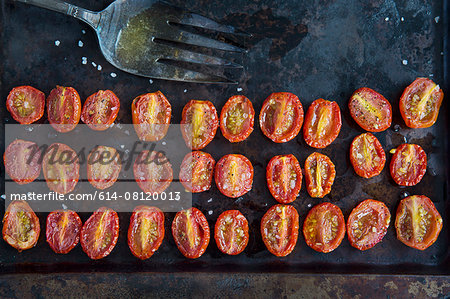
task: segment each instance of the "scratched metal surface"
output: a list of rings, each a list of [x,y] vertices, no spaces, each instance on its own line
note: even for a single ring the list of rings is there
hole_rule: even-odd
[[[427,2],[423,1],[293,1],[190,1],[172,1],[178,5],[220,21],[236,26],[253,34],[248,55],[241,58],[246,67],[239,86],[201,85],[139,78],[117,70],[107,63],[100,53],[94,32],[80,22],[69,17],[34,7],[1,1],[1,98],[5,100],[10,89],[19,85],[31,85],[47,93],[57,84],[75,87],[83,100],[98,89],[112,89],[121,100],[121,110],[117,122],[131,123],[130,105],[133,98],[142,93],[161,90],[171,102],[173,109],[172,123],[180,123],[182,106],[191,99],[209,99],[220,110],[229,96],[242,93],[251,99],[258,115],[264,99],[273,91],[290,91],[299,96],[305,111],[312,101],[320,97],[339,102],[343,116],[343,126],[337,140],[321,152],[328,155],[336,165],[337,176],[331,193],[322,200],[309,198],[304,182],[299,198],[292,204],[298,209],[301,223],[311,207],[323,201],[333,202],[341,208],[345,216],[362,200],[372,198],[385,201],[393,216],[402,194],[423,194],[431,197],[444,219],[444,227],[437,242],[424,252],[411,249],[397,241],[392,223],[384,240],[373,249],[363,252],[352,248],[346,238],[338,249],[328,254],[320,254],[308,248],[301,234],[294,252],[285,258],[275,258],[264,248],[259,231],[260,218],[275,202],[265,184],[265,167],[273,155],[291,153],[302,163],[314,150],[306,145],[301,134],[286,144],[274,144],[263,136],[257,123],[255,130],[244,143],[231,144],[218,132],[213,142],[204,149],[217,160],[227,153],[242,153],[250,159],[255,169],[254,187],[249,193],[236,200],[225,198],[214,185],[211,190],[194,196],[194,204],[207,216],[211,229],[220,212],[230,209],[240,209],[250,223],[250,242],[243,254],[231,257],[221,254],[212,239],[205,254],[197,260],[187,260],[178,252],[170,232],[170,225],[175,214],[166,213],[166,234],[163,244],[153,257],[145,261],[138,260],[130,254],[126,240],[130,213],[120,213],[120,234],[117,246],[107,258],[92,262],[78,246],[67,255],[55,255],[46,243],[43,231],[35,248],[19,253],[2,240],[0,244],[0,268],[2,272],[50,272],[65,271],[140,272],[182,271],[380,273],[449,274],[448,206],[447,109],[445,101],[436,124],[431,129],[413,130],[405,127],[398,110],[398,100],[404,88],[418,76],[430,77],[445,88],[443,60],[448,53],[443,49],[444,17],[442,1]],[[350,117],[346,103],[353,91],[361,86],[368,86],[382,93],[392,103],[394,115],[392,128],[376,135],[387,152],[405,141],[420,144],[428,154],[429,167],[421,183],[414,187],[400,188],[394,184],[386,167],[378,177],[368,180],[356,176],[349,162],[348,153],[352,138],[363,132]],[[78,5],[93,10],[101,10],[109,1],[77,1]],[[14,122],[2,104],[1,109],[2,124]],[[39,214],[41,228],[45,227],[46,214]],[[92,66],[91,61],[102,66],[101,72]],[[82,57],[89,58],[86,66],[81,63]],[[81,214],[83,222],[90,215]],[[77,47],[80,39],[84,47]],[[2,153],[5,147],[1,138]],[[61,45],[54,46],[57,39]],[[118,76],[110,77],[112,71]],[[1,173],[4,182],[4,169]]]

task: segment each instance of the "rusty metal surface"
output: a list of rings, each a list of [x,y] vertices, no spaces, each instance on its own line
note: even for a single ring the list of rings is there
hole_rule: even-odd
[[[201,85],[139,78],[116,70],[101,56],[94,33],[85,25],[69,17],[34,7],[1,1],[2,46],[1,61],[1,98],[5,100],[10,88],[20,85],[31,85],[47,93],[56,85],[74,86],[83,100],[99,89],[112,89],[122,101],[117,122],[131,123],[131,100],[139,94],[161,90],[171,102],[173,109],[172,123],[179,123],[183,106],[191,99],[209,99],[219,111],[230,96],[241,93],[251,99],[258,115],[264,99],[273,91],[289,91],[298,95],[306,111],[311,102],[320,97],[339,102],[343,117],[343,126],[337,140],[327,148],[319,151],[329,156],[336,165],[337,177],[330,194],[323,199],[337,204],[346,216],[363,199],[372,198],[384,201],[394,216],[399,201],[404,194],[424,194],[431,198],[444,219],[444,227],[437,242],[424,252],[408,248],[397,240],[392,222],[384,241],[371,250],[361,252],[351,247],[346,237],[338,249],[328,254],[317,253],[308,247],[301,236],[293,253],[284,259],[273,256],[264,248],[259,231],[260,218],[275,202],[266,186],[265,167],[273,155],[293,153],[302,164],[314,150],[306,145],[301,134],[286,144],[275,144],[263,136],[256,122],[254,131],[246,142],[231,144],[218,132],[213,142],[205,148],[216,160],[228,153],[242,153],[250,159],[255,169],[254,187],[249,193],[235,200],[226,198],[213,186],[211,190],[194,196],[194,205],[204,212],[212,228],[219,213],[229,209],[240,209],[250,222],[250,242],[244,253],[238,256],[226,256],[221,254],[212,240],[205,254],[197,260],[187,260],[178,251],[169,230],[174,214],[166,213],[166,235],[162,246],[150,260],[138,261],[129,251],[126,240],[130,214],[120,213],[120,234],[117,246],[107,258],[92,262],[78,246],[67,255],[55,255],[46,243],[43,231],[35,248],[19,253],[0,240],[0,268],[3,273],[24,272],[86,272],[91,271],[114,272],[228,272],[355,273],[450,274],[448,208],[447,106],[444,102],[437,122],[431,129],[413,130],[405,127],[398,110],[398,100],[404,88],[418,76],[430,77],[450,92],[444,78],[443,57],[444,14],[441,1],[351,1],[197,1],[174,1],[174,3],[217,20],[246,30],[254,35],[248,55],[242,58],[246,67],[242,82],[237,86]],[[394,184],[386,166],[380,176],[368,180],[356,176],[349,162],[348,153],[352,138],[363,132],[350,117],[347,102],[353,91],[361,86],[368,86],[380,92],[392,103],[394,115],[393,124],[387,131],[375,134],[382,144],[386,152],[406,141],[420,144],[428,154],[429,167],[421,183],[414,187],[402,188]],[[323,201],[309,198],[304,182],[299,198],[293,203],[303,220],[310,208]],[[110,1],[79,1],[78,5],[93,10],[102,10]],[[13,122],[3,104],[0,115],[6,124]],[[46,214],[40,214],[41,227],[45,227]],[[93,67],[92,62],[103,67],[100,71]],[[88,63],[82,65],[82,57],[87,57]],[[82,214],[84,222],[89,215]],[[81,39],[83,47],[77,45]]]

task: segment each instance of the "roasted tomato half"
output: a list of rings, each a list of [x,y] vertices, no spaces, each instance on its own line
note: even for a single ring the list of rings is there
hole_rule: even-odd
[[[69,210],[58,210],[50,213],[47,218],[46,233],[46,238],[49,245],[55,253],[65,254],[71,251],[79,242],[80,236],[80,232],[82,227],[82,223],[80,218],[76,212]]]
[[[432,201],[428,197],[421,195],[412,195],[401,200],[397,210],[395,225],[398,239],[406,245],[421,250],[425,250],[436,241],[442,228],[443,224],[442,218]]]
[[[263,134],[276,143],[283,143],[291,140],[297,136],[303,123],[304,114],[302,104],[296,95],[288,92],[279,92],[277,93],[273,93],[264,101],[259,118],[260,126]]]
[[[210,240],[210,229],[206,218],[202,212],[195,207],[178,212],[175,217],[172,224],[172,233],[176,244],[179,250],[185,257],[193,259],[200,257],[205,252]]]
[[[360,127],[367,131],[374,132],[380,132],[385,130],[390,127],[392,120],[392,108],[390,103],[386,99],[386,98],[377,92],[367,87],[363,87],[355,91],[349,101],[349,109],[352,117]]]
[[[305,179],[308,193],[312,197],[318,198],[322,198],[330,192],[336,175],[335,166],[328,156],[315,152],[306,159],[305,164]]]
[[[181,129],[183,137],[188,147],[194,150],[198,150],[207,146],[213,139],[219,125],[219,121],[216,109],[210,101],[206,101],[190,100],[185,106],[182,112]]]
[[[297,211],[293,206],[277,204],[271,207],[264,215],[261,221],[261,233],[264,243],[269,251],[273,254],[280,257],[286,256],[292,252],[296,244],[298,238],[299,222],[299,216]]]
[[[36,245],[40,232],[40,226],[38,218],[26,201],[12,201],[6,210],[3,220],[3,231],[2,229],[3,238],[7,243],[18,250],[19,252],[23,250],[29,249]]]
[[[100,259],[105,257],[111,253],[117,243],[119,232],[119,219],[117,214],[114,210],[105,207],[101,207],[92,214],[82,227],[80,237],[82,249],[91,259]]]
[[[115,148],[106,146],[98,146],[92,150],[88,156],[87,161],[87,177],[89,181],[95,188],[103,190],[112,186],[117,180],[121,170],[121,160],[120,156]]]
[[[229,210],[222,213],[218,218],[215,225],[215,240],[218,247],[223,253],[231,255],[236,255],[241,253],[246,247],[248,243],[249,237],[249,232],[248,222],[244,215],[240,211],[236,210]]]
[[[81,120],[86,124],[93,130],[102,131],[108,129],[117,117],[120,107],[120,102],[118,98],[112,91],[108,90],[100,90],[88,97],[83,106],[81,116]]]
[[[383,169],[386,161],[386,156],[382,146],[376,137],[370,133],[363,133],[355,138],[351,144],[350,153],[350,160],[356,173],[360,176],[366,178],[370,178],[379,175]]]
[[[250,100],[246,97],[242,95],[236,95],[229,98],[221,112],[220,119],[220,126],[223,136],[231,142],[239,142],[244,140],[251,134],[253,130],[255,113],[253,106]]]
[[[411,128],[424,128],[431,127],[436,122],[441,104],[444,96],[444,94],[440,87],[431,80],[426,78],[417,78],[414,82],[405,89],[400,99],[399,105],[401,114],[407,126]]]
[[[139,154],[134,163],[133,169],[136,182],[143,191],[149,193],[161,193],[169,186],[173,179],[173,171],[171,163],[165,155],[161,152],[144,150]]]
[[[305,123],[303,129],[304,139],[309,146],[316,148],[325,148],[336,139],[340,131],[342,123],[340,109],[336,102],[332,102],[322,99],[316,99],[308,109],[305,119]]]
[[[17,184],[26,184],[32,182],[39,176],[41,169],[40,157],[42,153],[37,144],[33,142],[17,139],[10,144],[6,149],[3,157],[6,172]]]
[[[363,251],[373,247],[382,240],[386,233],[390,223],[390,218],[391,216],[389,210],[384,203],[371,199],[367,199],[359,204],[356,208],[353,209],[347,221],[347,228],[348,238],[352,246]]]
[[[345,220],[340,208],[333,204],[329,203],[323,203],[313,207],[308,214],[304,222],[303,229],[303,235],[308,246],[319,252],[327,253],[336,249],[341,243],[345,235]]]
[[[50,93],[47,99],[47,116],[50,123],[56,130],[63,133],[68,132],[74,129],[79,122],[81,114],[81,104],[80,97],[76,90],[72,87],[68,87],[56,86]]]
[[[158,207],[138,206],[133,211],[130,221],[130,225],[128,231],[128,245],[133,255],[142,260],[150,258],[158,249],[162,243],[165,231],[164,226],[164,214]]]
[[[187,154],[184,158],[180,167],[179,179],[182,184],[189,192],[196,193],[205,191],[210,189],[213,176],[215,161],[210,154],[204,152],[198,151],[194,151]]]
[[[419,183],[423,177],[426,171],[427,165],[427,157],[425,152],[419,145],[413,144],[403,144],[396,148],[390,164],[390,169],[391,175],[395,182],[400,185],[405,186],[413,186]]]
[[[291,155],[280,155],[272,158],[267,166],[266,173],[267,184],[272,195],[277,201],[284,204],[293,202],[300,192],[302,181],[302,171],[299,163],[295,156],[290,154]]]
[[[217,163],[215,169],[215,181],[217,186],[221,193],[228,197],[235,198],[240,197],[252,189],[254,171],[251,163],[245,156],[237,154],[230,154],[222,157]]]
[[[63,194],[73,191],[79,179],[79,167],[80,169],[79,160],[77,154],[72,148],[64,144],[58,143],[53,143],[47,150],[43,158],[42,166],[45,179],[50,190]]]
[[[43,116],[45,107],[45,94],[42,92],[30,86],[19,86],[21,87],[16,87],[11,90],[7,98],[6,103],[7,110],[9,111],[14,120],[22,124],[30,124],[38,120]]]
[[[137,97],[133,100],[131,110],[132,108],[132,119],[135,130],[140,140],[147,141],[158,141],[165,137],[169,127],[171,116],[171,105],[162,92],[158,91],[157,92],[144,94]]]

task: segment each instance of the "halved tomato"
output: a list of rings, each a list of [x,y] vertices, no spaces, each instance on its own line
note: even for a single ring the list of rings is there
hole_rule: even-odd
[[[200,257],[205,252],[210,240],[210,229],[206,218],[202,212],[195,207],[178,212],[175,217],[172,224],[172,235],[179,250],[185,257],[193,259]]]
[[[241,253],[246,247],[248,243],[249,237],[249,233],[248,222],[244,215],[240,211],[236,210],[229,210],[222,213],[218,218],[215,225],[215,240],[219,250],[226,254],[233,255],[237,255]]]
[[[215,169],[215,182],[220,192],[226,196],[233,198],[240,197],[252,189],[254,171],[251,163],[245,156],[237,154],[230,154],[222,157],[217,163]]]
[[[9,94],[6,101],[6,106],[12,117],[18,122],[22,124],[30,124],[38,120],[43,116],[45,107],[45,94],[37,89],[30,86],[20,86],[12,89]]]
[[[390,223],[390,218],[391,216],[389,210],[384,203],[371,199],[367,199],[359,204],[356,208],[353,209],[347,221],[347,232],[350,243],[354,247],[363,251],[373,247],[382,240],[386,233]]]
[[[260,126],[264,135],[276,143],[281,143],[289,141],[296,137],[300,130],[303,123],[304,114],[302,104],[296,95],[288,92],[280,92],[276,93],[272,93],[264,102],[259,117]]]
[[[358,124],[362,128],[367,131],[374,132],[380,132],[385,130],[390,127],[392,120],[392,109],[391,105],[387,99],[379,93],[367,87],[363,87],[355,91],[350,99],[348,106],[352,117]]]
[[[98,146],[92,150],[88,156],[87,161],[87,177],[89,181],[95,188],[103,190],[112,186],[117,180],[122,167],[121,162],[120,156],[115,148],[106,146]]]
[[[423,177],[426,171],[427,165],[427,157],[425,152],[419,145],[413,144],[403,144],[396,148],[390,164],[390,169],[391,175],[395,182],[400,185],[405,186],[413,186],[419,183]]]
[[[213,176],[215,161],[210,154],[204,152],[198,151],[194,151],[187,154],[184,158],[180,167],[179,179],[182,184],[189,192],[196,193],[205,191],[210,189]]]
[[[171,105],[167,99],[161,91],[156,91],[158,92],[144,94],[137,97],[133,100],[131,109],[132,111],[132,119],[135,130],[140,140],[147,141],[158,141],[165,137],[169,127],[171,116]]]
[[[302,181],[302,171],[298,161],[294,155],[288,154],[290,155],[280,155],[272,158],[267,166],[266,175],[267,183],[272,196],[279,202],[284,204],[293,202],[300,192]]]
[[[85,223],[81,229],[80,238],[82,249],[91,259],[100,259],[105,257],[111,253],[117,243],[119,232],[119,219],[117,213],[112,209],[105,207],[101,207],[94,212]]]
[[[217,112],[213,104],[209,101],[190,100],[185,106],[182,111],[181,130],[184,139],[188,147],[194,150],[198,150],[207,146],[213,139],[216,133],[219,123]]]
[[[316,148],[325,148],[336,139],[340,131],[342,123],[340,109],[336,102],[332,102],[322,99],[316,99],[308,109],[305,119],[303,130],[304,139],[309,146]]]
[[[432,126],[436,122],[441,104],[444,96],[442,89],[431,80],[427,78],[417,78],[414,82],[409,85],[404,91],[400,99],[399,105],[401,114],[407,126],[411,128],[427,128]]]
[[[161,152],[144,150],[139,154],[134,163],[133,169],[136,182],[143,191],[147,193],[161,193],[169,186],[173,179],[173,172],[171,163],[165,155]]]
[[[328,156],[315,152],[306,159],[305,164],[305,179],[308,193],[312,197],[318,198],[322,198],[330,192],[336,175],[335,166]]]
[[[244,140],[252,133],[253,129],[255,112],[252,104],[250,100],[246,97],[242,95],[237,95],[230,97],[222,109],[220,117],[220,126],[223,136],[231,142],[239,142]]]
[[[81,104],[80,97],[76,90],[72,87],[68,87],[56,86],[50,93],[47,99],[47,116],[50,123],[57,131],[63,133],[68,132],[74,129],[79,122],[81,114]]]
[[[79,167],[80,169],[79,160],[77,154],[72,148],[64,144],[58,143],[53,143],[47,150],[43,158],[42,166],[45,179],[50,190],[63,194],[66,194],[74,190],[79,178]]]
[[[7,147],[3,156],[6,173],[17,183],[21,185],[29,183],[35,180],[39,176],[41,169],[41,165],[40,161],[41,155],[41,151],[36,143],[19,139],[14,141]]]
[[[23,250],[29,249],[36,245],[40,232],[40,226],[38,218],[26,201],[12,201],[6,210],[3,220],[3,230],[2,228],[3,239],[10,245],[18,250],[19,252]]]
[[[80,237],[80,232],[82,227],[82,223],[80,218],[76,212],[69,210],[58,210],[50,213],[47,218],[46,233],[46,238],[49,245],[55,253],[65,254],[69,252],[78,244]]]
[[[165,231],[164,226],[164,213],[158,208],[145,206],[137,206],[133,211],[130,221],[130,225],[128,231],[128,245],[133,255],[142,260],[150,258],[158,249],[162,243]]]
[[[436,241],[442,228],[443,224],[442,218],[432,201],[428,197],[421,195],[412,195],[414,196],[409,196],[400,201],[397,211],[395,225],[398,239],[407,246],[421,250],[425,250]]]
[[[112,91],[108,90],[99,90],[99,91],[89,96],[85,102],[82,109],[81,116],[81,120],[93,130],[102,131],[108,129],[117,117],[120,107],[120,102],[118,98]]]
[[[350,152],[350,160],[356,173],[360,176],[366,178],[370,178],[379,175],[383,169],[386,161],[386,156],[382,146],[376,137],[370,133],[364,133],[356,137],[355,137],[351,145]]]
[[[299,216],[297,211],[293,206],[277,204],[271,207],[264,215],[261,221],[261,233],[264,243],[269,251],[273,254],[279,257],[286,256],[292,252],[297,242],[299,226]]]
[[[345,220],[341,210],[338,206],[326,202],[315,206],[312,208],[306,217],[303,227],[303,235],[308,246],[319,252],[327,253],[336,249],[341,243],[345,235]]]

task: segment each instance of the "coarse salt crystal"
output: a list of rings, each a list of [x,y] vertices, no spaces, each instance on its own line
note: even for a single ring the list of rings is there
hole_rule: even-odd
[[[153,84],[153,80],[151,79],[149,79],[149,83],[152,84]]]
[[[435,22],[438,23],[440,19],[440,17],[438,16],[434,18]]]
[[[91,63],[93,67],[97,67],[97,64],[95,62],[91,62]]]
[[[187,91],[187,89],[184,89],[184,93],[188,92]]]
[[[102,70],[102,66],[100,65],[98,65],[97,68],[98,71],[101,71]]]
[[[387,17],[386,16],[385,21],[389,21],[389,17]]]
[[[403,61],[402,59],[402,63],[403,65],[407,65],[408,64],[408,60],[404,59]]]
[[[212,215],[213,213],[213,211],[211,210],[207,212],[209,213],[207,214]]]
[[[243,90],[243,89],[239,87],[238,89],[237,87],[237,91],[240,92]]]
[[[54,41],[55,46],[59,46],[60,45],[60,41],[59,40],[55,40],[55,43]]]
[[[83,30],[81,30],[82,34],[86,34],[86,32],[83,28]]]
[[[405,20],[404,17],[401,17],[401,21],[403,22]]]
[[[114,78],[117,77],[117,74],[113,72],[109,75]]]
[[[82,64],[85,65],[86,65],[88,61],[87,57],[82,57]]]
[[[83,47],[84,44],[83,43],[80,39],[78,42],[78,46],[81,47]]]
[[[166,142],[164,141],[163,140],[162,145],[166,145]]]

